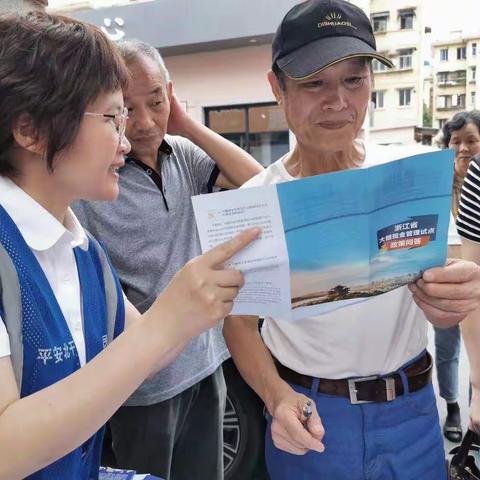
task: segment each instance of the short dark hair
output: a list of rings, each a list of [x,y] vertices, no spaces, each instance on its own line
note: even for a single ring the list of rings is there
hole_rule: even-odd
[[[471,110],[457,113],[448,121],[444,125],[442,129],[443,137],[443,143],[445,148],[448,148],[453,132],[462,129],[466,125],[470,123],[476,125],[480,133],[480,110]]]
[[[45,159],[49,170],[53,172],[55,155],[65,149],[74,141],[87,106],[102,93],[115,92],[125,87],[128,80],[128,71],[114,44],[96,27],[70,18],[38,12],[31,12],[23,15],[0,16],[0,175],[13,176],[19,173],[13,161],[12,150],[15,144],[12,132],[15,123],[24,113],[29,116],[36,135],[45,139],[46,143]]]

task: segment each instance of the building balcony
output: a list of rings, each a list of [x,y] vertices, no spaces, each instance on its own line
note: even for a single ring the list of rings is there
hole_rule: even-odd
[[[466,109],[465,108],[465,105],[457,105],[455,106],[437,107],[436,110],[440,112],[443,111],[462,110]]]
[[[438,87],[442,87],[459,86],[465,86],[466,84],[466,78],[462,78],[464,79],[453,80],[443,81],[438,81],[437,84]]]

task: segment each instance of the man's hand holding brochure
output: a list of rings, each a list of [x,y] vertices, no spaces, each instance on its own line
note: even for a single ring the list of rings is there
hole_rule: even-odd
[[[450,213],[453,170],[453,152],[448,150],[418,155],[373,167],[332,173],[279,184],[192,197],[202,249],[206,251],[249,226],[260,226],[264,230],[262,236],[233,258],[229,265],[244,271],[245,285],[236,299],[232,314],[271,316],[292,320],[322,313],[381,294],[416,280],[425,269],[445,264]]]

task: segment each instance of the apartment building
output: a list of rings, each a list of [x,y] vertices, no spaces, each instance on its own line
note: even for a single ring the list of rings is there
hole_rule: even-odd
[[[461,31],[447,39],[436,42],[432,45],[433,66],[433,126],[439,128],[456,113],[463,110],[480,109],[480,83],[477,78],[480,71],[480,35],[476,36],[462,37]]]
[[[376,38],[378,50],[393,61],[395,68],[389,69],[379,62],[374,60],[373,65],[375,85],[372,95],[372,105],[370,117],[370,140],[376,143],[392,144],[408,144],[414,142],[415,127],[422,127],[423,115],[423,105],[428,99],[428,93],[424,89],[424,53],[427,48],[426,35],[430,30],[425,21],[424,1],[420,0],[370,0],[370,16]]]

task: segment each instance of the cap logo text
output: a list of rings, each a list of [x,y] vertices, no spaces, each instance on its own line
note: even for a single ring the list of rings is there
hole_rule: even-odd
[[[349,27],[355,29],[358,27],[353,26],[351,22],[342,20],[342,14],[335,12],[330,12],[325,18],[325,20],[317,24],[317,28],[332,27],[338,26]]]

